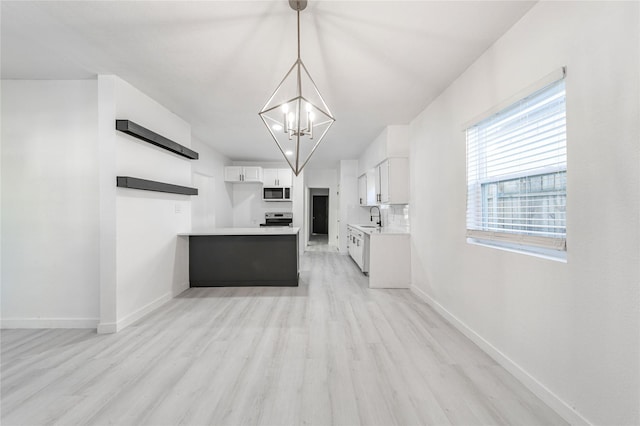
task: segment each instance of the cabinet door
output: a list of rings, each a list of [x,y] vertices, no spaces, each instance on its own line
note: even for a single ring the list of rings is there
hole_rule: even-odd
[[[363,265],[362,270],[367,273],[369,272],[370,256],[370,236],[365,234],[363,237],[363,245],[362,249],[363,253],[362,255],[363,261]]]
[[[368,205],[367,204],[367,188],[366,175],[363,175],[358,178],[358,189],[359,205],[364,206]]]
[[[278,181],[278,186],[287,187],[292,187],[293,181],[292,170],[287,168],[288,169],[278,169],[277,177]]]
[[[273,186],[279,186],[277,185],[278,175],[278,169],[272,169],[266,168],[264,169],[263,170],[263,180],[264,186],[272,187]]]
[[[366,187],[367,201],[366,206],[372,206],[377,204],[378,194],[376,182],[376,173],[375,169],[372,169],[366,173]]]
[[[224,171],[225,181],[230,182],[240,182],[241,180],[242,171],[242,167],[236,166],[228,166],[224,168]]]
[[[355,260],[358,265],[362,271],[364,269],[363,246],[363,238],[360,236],[356,236],[355,240],[356,244],[355,251]]]
[[[262,182],[262,167],[250,166],[245,166],[244,169],[243,177],[243,181],[248,182]]]
[[[378,197],[379,195],[378,201],[382,203],[390,203],[389,186],[389,160],[386,160],[378,166],[378,184],[379,182]]]
[[[388,186],[387,193],[387,199],[386,203],[391,204],[409,204],[409,160],[406,158],[391,158],[386,161],[387,165],[387,182]]]

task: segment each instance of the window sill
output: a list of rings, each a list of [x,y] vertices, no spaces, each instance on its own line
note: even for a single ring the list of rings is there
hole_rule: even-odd
[[[563,263],[567,263],[567,252],[563,250],[556,250],[531,246],[527,246],[511,243],[493,241],[474,238],[467,238],[467,243],[471,244],[509,252],[527,255],[544,259]]]

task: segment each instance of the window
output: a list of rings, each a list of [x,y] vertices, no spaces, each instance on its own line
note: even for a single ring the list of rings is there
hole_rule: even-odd
[[[566,250],[566,116],[564,79],[560,79],[542,88],[466,129],[467,149],[467,236],[476,240],[515,244],[520,246],[562,250]]]

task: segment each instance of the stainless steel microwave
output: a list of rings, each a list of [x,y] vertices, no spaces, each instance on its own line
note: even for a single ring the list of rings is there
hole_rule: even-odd
[[[263,187],[263,201],[291,201],[291,187]]]

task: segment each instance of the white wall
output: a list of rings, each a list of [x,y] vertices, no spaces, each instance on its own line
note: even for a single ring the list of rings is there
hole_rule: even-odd
[[[3,327],[96,327],[99,315],[99,242],[98,201],[97,84],[95,80],[73,81],[30,81],[2,80],[2,171],[2,282],[1,291]]]
[[[238,183],[232,184],[233,202],[233,227],[258,227],[260,223],[264,223],[266,212],[292,212],[295,200],[294,194],[291,195],[294,202],[270,202],[262,200],[262,195],[263,183]],[[290,168],[286,162],[233,162],[233,165],[242,166],[257,166],[265,168]],[[297,181],[294,175],[294,188]]]
[[[209,215],[195,214],[197,224],[213,218],[214,226],[230,226],[232,222],[230,185],[223,182],[223,166],[230,161],[199,142],[194,148],[201,150],[199,161],[188,160],[114,130],[116,118],[130,119],[186,146],[191,146],[190,125],[124,81],[114,76],[100,76],[98,80],[70,81],[2,81],[2,250],[1,327],[97,327],[102,332],[118,331],[188,287],[188,240],[175,234],[191,230],[191,197],[119,188],[115,186],[116,176],[125,175],[189,186],[196,175],[209,183],[216,200]]]
[[[260,223],[265,223],[265,212],[291,212],[293,208],[293,202],[282,202],[264,201],[262,198],[263,183],[244,183],[240,184],[233,184],[233,227],[258,227]]]
[[[115,281],[100,283],[108,287],[104,291],[110,299],[115,284],[115,324],[113,320],[113,307],[104,306],[106,315],[101,320],[99,331],[115,331],[127,326],[188,288],[188,239],[178,238],[176,234],[191,231],[191,200],[189,196],[122,188],[117,188],[115,199],[112,204],[110,195],[103,200],[105,210],[111,209],[115,214]],[[187,147],[192,146],[189,124],[126,82],[114,76],[99,76],[100,118],[100,143],[105,145],[114,144],[115,158],[105,156],[101,157],[101,166],[107,175],[111,172],[114,185],[116,176],[129,176],[186,186],[192,185],[191,160],[184,158],[115,130],[115,119],[128,119]],[[113,268],[113,263],[101,265],[106,269]]]
[[[216,151],[208,145],[192,137],[192,149],[199,153],[199,159],[192,163],[192,181],[194,187],[198,188],[198,196],[191,199],[192,221],[192,228],[194,232],[206,230],[217,227],[233,227],[233,184],[224,181],[224,167],[231,164],[230,160]]]
[[[362,175],[379,164],[386,159],[392,157],[409,157],[409,126],[405,125],[389,125],[372,141],[362,153],[358,160],[358,176]]]
[[[640,5],[636,2],[540,2],[459,78],[411,124],[411,185],[412,279],[416,290],[567,418],[576,422],[616,425],[640,423],[639,282],[640,246],[639,63]],[[568,160],[567,235],[568,248],[566,264],[465,243],[465,138],[461,125],[554,70],[566,64]]]

